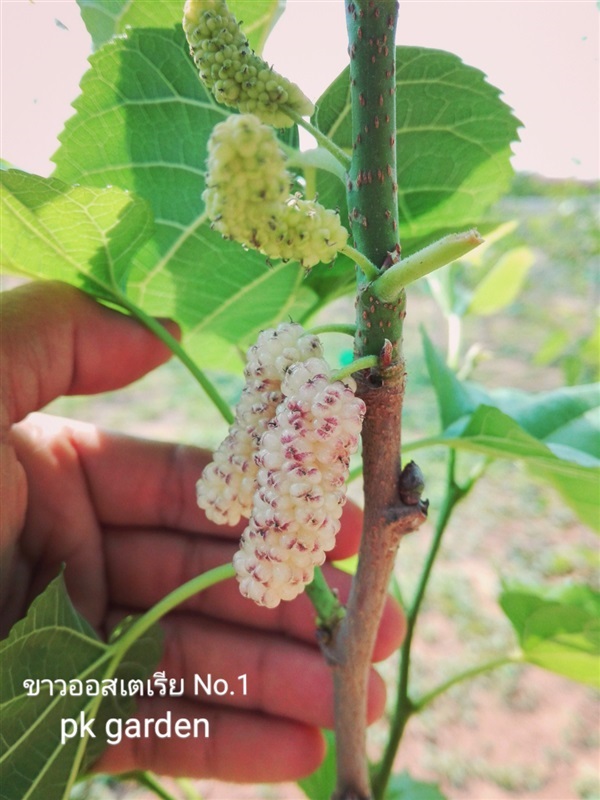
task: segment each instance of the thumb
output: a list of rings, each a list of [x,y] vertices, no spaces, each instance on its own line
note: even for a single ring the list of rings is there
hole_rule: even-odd
[[[139,378],[168,359],[171,351],[136,320],[103,306],[77,289],[66,284],[53,282],[34,282],[0,294],[0,361],[3,373],[0,388],[2,424],[5,428],[20,420],[30,412],[39,409],[57,397],[70,394],[90,394],[119,388]],[[178,327],[171,322],[165,325],[173,335],[178,335]]]

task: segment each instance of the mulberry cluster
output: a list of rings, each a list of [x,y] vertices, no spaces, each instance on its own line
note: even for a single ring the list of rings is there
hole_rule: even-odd
[[[245,245],[259,250],[271,258],[296,259],[308,270],[319,262],[329,263],[347,243],[348,233],[341,223],[338,214],[313,201],[302,200],[290,194],[291,177],[285,168],[285,161],[272,129],[250,114],[232,116],[215,127],[208,142],[206,188],[203,194],[208,216],[213,222],[213,226],[224,235]]]
[[[289,127],[294,121],[284,112],[285,105],[302,116],[312,114],[314,106],[298,87],[272,69],[251,48],[234,15],[230,13],[224,0],[185,0],[183,26],[193,58],[202,80],[220,103],[237,108],[242,112],[254,113],[263,121],[277,127]]]
[[[289,367],[281,387],[284,397],[260,442],[260,449],[254,458],[258,466],[257,483],[250,520],[233,561],[242,594],[269,608],[277,607],[281,600],[293,600],[313,578],[314,568],[324,563],[326,552],[333,548],[346,495],[346,482],[351,454],[356,451],[365,410],[364,402],[355,396],[355,385],[352,379],[332,382],[329,367],[322,358],[312,358]]]
[[[364,402],[355,396],[356,385],[352,379],[333,380],[318,338],[306,333],[300,325],[289,323],[262,332],[247,354],[246,382],[233,425],[197,484],[198,503],[209,518],[218,523],[236,524],[242,516],[250,518],[233,561],[242,595],[272,609],[282,601],[294,599],[313,578],[314,568],[324,562],[326,553],[333,548],[346,495],[346,483],[351,455],[356,451],[365,410]]]
[[[248,349],[245,373],[245,384],[236,411],[235,420],[229,430],[228,435],[214,453],[213,460],[205,469],[197,485],[197,501],[208,518],[219,524],[235,525],[241,517],[250,517],[258,470],[255,457],[262,436],[282,399],[281,382],[289,366],[323,354],[319,338],[306,333],[302,326],[292,323],[283,323],[276,328],[262,331],[256,343]]]

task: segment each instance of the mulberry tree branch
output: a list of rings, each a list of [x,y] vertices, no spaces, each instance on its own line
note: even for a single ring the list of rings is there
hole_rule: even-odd
[[[335,800],[367,800],[371,797],[366,750],[367,681],[372,652],[399,543],[404,534],[420,526],[427,507],[403,492],[403,473],[400,460],[402,401],[406,382],[401,338],[405,311],[405,291],[400,291],[390,303],[379,299],[368,276],[359,276],[357,299],[357,329],[355,337],[355,359],[377,356],[378,367],[357,374],[358,392],[368,407],[363,430],[365,516],[358,566],[345,614],[335,631],[329,653],[334,675],[337,757],[338,774]],[[346,183],[350,226],[355,248],[384,274],[400,259],[396,167],[395,32],[398,12],[396,0],[347,0],[346,13],[349,42],[353,137],[353,155]]]
[[[353,151],[347,181],[347,195],[350,227],[357,249],[377,267],[383,266],[389,252],[394,252],[398,245],[398,219],[396,153],[396,116],[395,33],[397,17],[397,3],[393,0],[349,0],[345,9],[349,42]]]

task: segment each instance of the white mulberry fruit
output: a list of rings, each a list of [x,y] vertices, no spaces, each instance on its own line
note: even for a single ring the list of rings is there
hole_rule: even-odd
[[[289,193],[292,178],[285,168],[285,160],[272,129],[250,114],[232,116],[214,128],[208,144],[206,188],[203,194],[207,212],[216,230],[244,245],[259,250],[271,258],[292,259],[298,260],[304,268],[309,269],[320,262],[329,263],[346,244],[349,234],[341,223],[338,214],[325,208],[315,201],[307,201]]]
[[[213,129],[208,144],[206,188],[203,194],[207,214],[213,222],[213,227],[224,235],[247,246],[260,247],[264,229],[271,219],[277,217],[289,196],[291,177],[285,168],[285,159],[271,128],[261,123],[255,115],[246,114],[231,116]]]
[[[233,558],[241,594],[268,608],[276,607],[281,601],[294,599],[313,578],[314,568],[324,562],[326,552],[333,548],[346,495],[346,482],[351,454],[356,451],[365,410],[364,402],[355,396],[355,384],[351,378],[332,382],[328,365],[322,358],[310,358],[304,362],[295,364],[287,370],[281,388],[284,397],[261,439],[259,451],[254,458],[258,466],[257,485],[249,523],[242,536],[239,550]]]
[[[215,452],[211,463],[206,466],[197,485],[197,500],[207,517],[217,523],[235,525],[241,517],[249,517],[256,485],[258,467],[254,459],[261,438],[282,399],[281,382],[290,365],[323,354],[318,337],[307,334],[300,324],[282,323],[275,329],[269,329],[261,332],[256,343],[248,349],[245,373],[245,385],[236,408],[235,421],[230,427],[228,435]]]
[[[307,270],[319,263],[330,263],[347,242],[348,233],[341,223],[338,214],[314,201],[302,200],[295,196],[289,199],[279,219],[280,225],[268,254],[272,257],[287,260],[295,259]]]
[[[185,0],[183,26],[193,58],[201,79],[219,102],[256,115],[263,121],[277,127],[288,127],[294,123],[285,110],[286,106],[303,116],[312,114],[314,107],[312,103],[297,86],[268,66],[265,61],[252,50],[239,24],[223,0]]]

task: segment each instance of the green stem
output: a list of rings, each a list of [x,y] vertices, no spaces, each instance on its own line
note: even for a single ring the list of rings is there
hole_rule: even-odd
[[[139,638],[160,619],[179,605],[195,595],[225,580],[235,576],[235,570],[232,564],[227,563],[199,575],[175,589],[161,600],[133,623],[119,640],[119,652],[113,657],[114,667],[118,665],[123,655],[131,646],[135,640]]]
[[[196,789],[191,780],[186,778],[181,778],[177,780],[178,787],[179,786],[183,793],[186,800],[202,800],[200,793]]]
[[[460,351],[462,339],[462,319],[460,315],[454,312],[450,312],[447,318],[448,331],[447,362],[448,366],[456,373],[460,364]]]
[[[228,404],[205,374],[195,363],[179,342],[155,319],[133,303],[124,294],[118,294],[118,302],[158,337],[184,365],[204,390],[217,408],[226,422],[230,425],[234,420],[234,416]]]
[[[523,659],[517,654],[513,655],[505,655],[475,666],[460,673],[454,676],[438,686],[418,699],[412,702],[412,707],[413,713],[418,713],[453,686],[482,674],[498,668],[505,665],[515,663],[520,663]]]
[[[150,790],[157,796],[163,800],[178,800],[174,795],[167,791],[160,781],[151,772],[145,771],[143,772],[137,772],[128,774],[124,777],[127,779],[135,780],[139,785]]]
[[[379,359],[377,356],[369,355],[354,360],[349,364],[332,373],[332,380],[342,380],[356,372],[376,367],[379,365]]]
[[[440,436],[434,436],[432,437],[428,437],[404,444],[403,449],[404,453],[410,452],[428,447],[443,446],[450,446],[447,440]]]
[[[353,260],[363,273],[366,279],[370,282],[374,281],[379,278],[380,273],[376,266],[364,255],[350,245],[346,244],[340,251],[341,252]]]
[[[335,144],[331,139],[293,109],[287,106],[281,106],[282,110],[301,127],[311,134],[320,145],[326,149],[342,164],[345,169],[349,168],[351,161],[351,157]]]
[[[307,330],[307,334],[318,335],[325,333],[336,333],[345,334],[354,337],[356,330],[356,326],[353,324],[337,323],[329,323],[321,325],[314,326]]]
[[[420,576],[419,582],[410,608],[407,615],[407,632],[401,650],[401,658],[398,679],[398,698],[385,751],[373,780],[373,796],[375,800],[383,800],[397,751],[408,719],[415,712],[415,707],[408,694],[408,686],[412,643],[417,620],[429,579],[442,539],[443,535],[455,506],[464,495],[464,491],[459,488],[455,481],[455,451],[451,450],[448,460],[446,492],[438,517],[431,546]]]
[[[477,231],[473,229],[467,232],[449,235],[398,262],[381,275],[373,285],[372,289],[380,299],[386,302],[394,302],[399,296],[403,288],[420,278],[458,259],[481,244],[483,240]]]
[[[121,637],[113,643],[114,654],[106,653],[89,667],[87,671],[96,669],[106,661],[105,679],[110,679],[114,675],[127,652],[136,640],[140,637],[165,615],[178,605],[198,593],[218,583],[235,575],[233,564],[226,564],[215,568],[192,579],[174,590],[132,623]],[[67,785],[67,792],[71,789],[76,775],[81,768],[89,737],[81,737],[74,757],[70,781]],[[103,699],[102,695],[98,695],[91,698],[85,709],[87,718],[95,718]]]
[[[345,4],[350,58],[350,89],[352,124],[352,161],[347,178],[347,201],[350,224],[355,246],[379,268],[399,253],[398,183],[396,157],[396,67],[395,32],[397,20],[397,4],[392,0],[353,0]]]
[[[325,579],[321,569],[318,567],[315,569],[313,581],[307,585],[305,591],[317,613],[317,627],[323,629],[332,630],[343,617],[345,613],[345,611],[337,596],[332,590]]]

